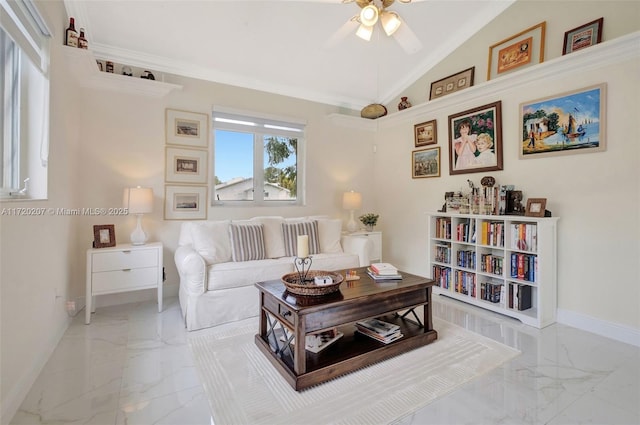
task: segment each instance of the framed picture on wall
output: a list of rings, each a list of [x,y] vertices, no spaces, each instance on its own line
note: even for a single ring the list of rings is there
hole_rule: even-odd
[[[520,107],[520,113],[519,158],[524,159],[580,153],[600,152],[606,150],[605,129],[605,115],[606,83],[596,85],[522,103]]]
[[[474,82],[474,76],[475,66],[467,69],[439,80],[431,83],[430,96],[429,100],[435,99],[452,93],[472,86]]]
[[[601,42],[602,35],[603,17],[565,32],[563,48],[563,55],[597,44]]]
[[[166,146],[166,151],[165,182],[204,184],[207,182],[208,166],[208,150],[192,149]]]
[[[489,47],[489,55],[487,76],[487,80],[490,80],[501,74],[507,73],[523,67],[538,64],[544,62],[545,36],[546,21],[526,29]]]
[[[412,178],[417,178],[440,177],[440,147],[435,147],[426,149],[413,151],[412,154]]]
[[[166,109],[166,144],[189,146],[196,147],[207,148],[209,139],[208,134],[208,117],[206,114],[170,109]]]
[[[414,137],[415,147],[429,145],[437,143],[437,137],[436,120],[429,121],[414,125]]]
[[[165,185],[165,204],[164,215],[166,220],[205,220],[207,217],[207,186],[193,186],[171,185]]]
[[[449,147],[450,175],[500,170],[503,168],[502,145],[501,100],[494,103],[475,108],[449,116]]]

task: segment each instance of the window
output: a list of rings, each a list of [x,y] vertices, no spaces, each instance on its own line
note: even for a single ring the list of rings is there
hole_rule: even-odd
[[[48,73],[50,33],[35,6],[31,0],[16,0],[11,2],[0,1],[0,98],[3,102],[0,106],[0,132],[2,136],[2,144],[0,148],[0,199],[42,199],[47,197],[47,171],[49,128],[48,122],[49,112],[49,77]]]
[[[216,110],[213,114],[213,157],[214,183],[212,201],[213,205],[280,205],[287,204],[298,205],[303,203],[303,177],[302,160],[304,129],[304,124],[273,119],[226,112]]]

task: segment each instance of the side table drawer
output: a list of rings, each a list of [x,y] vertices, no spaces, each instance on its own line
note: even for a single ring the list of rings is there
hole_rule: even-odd
[[[153,287],[157,287],[159,279],[157,267],[150,267],[148,268],[143,268],[118,270],[93,273],[92,278],[92,293],[95,294],[118,292]]]
[[[115,251],[100,253],[94,253],[92,261],[92,270],[94,273],[98,272],[113,271],[127,269],[150,267],[156,267],[158,264],[158,251],[155,249],[142,249],[138,250],[131,250]]]

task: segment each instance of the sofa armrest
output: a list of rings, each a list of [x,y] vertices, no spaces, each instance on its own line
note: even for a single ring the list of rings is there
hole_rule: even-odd
[[[353,254],[357,254],[359,258],[359,263],[360,267],[369,266],[370,264],[370,253],[373,248],[373,242],[368,238],[349,235],[343,235],[341,239],[342,246],[344,252]]]
[[[190,245],[178,247],[174,255],[175,262],[180,278],[180,285],[185,287],[188,293],[192,295],[199,295],[205,292],[206,288],[206,263],[202,256]]]

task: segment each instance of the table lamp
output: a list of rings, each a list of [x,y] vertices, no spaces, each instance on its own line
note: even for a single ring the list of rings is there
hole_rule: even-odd
[[[362,204],[362,198],[361,193],[352,191],[344,192],[343,199],[343,209],[350,211],[350,218],[347,224],[347,230],[350,232],[355,232],[358,228],[357,224],[354,217],[354,211],[361,208]]]
[[[130,237],[132,245],[144,245],[147,240],[147,236],[142,227],[142,214],[153,212],[153,190],[150,188],[145,188],[138,186],[134,188],[125,188],[124,193],[124,207],[128,209],[129,214],[137,214],[137,226],[131,234]]]

